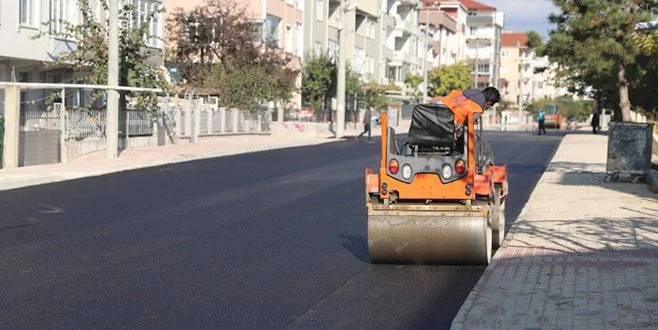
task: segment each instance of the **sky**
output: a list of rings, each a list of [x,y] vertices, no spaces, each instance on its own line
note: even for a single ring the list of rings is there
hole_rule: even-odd
[[[526,32],[533,30],[539,33],[546,42],[548,36],[548,31],[556,26],[548,22],[548,17],[551,12],[560,13],[551,0],[475,0],[481,3],[491,6],[504,13],[504,30],[516,32]]]

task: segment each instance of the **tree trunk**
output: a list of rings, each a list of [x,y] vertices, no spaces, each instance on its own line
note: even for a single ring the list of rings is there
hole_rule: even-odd
[[[618,80],[620,105],[622,121],[625,122],[630,122],[631,118],[630,114],[631,104],[629,100],[628,87],[628,82],[625,75],[625,66],[623,62],[619,61],[617,62],[618,72]]]

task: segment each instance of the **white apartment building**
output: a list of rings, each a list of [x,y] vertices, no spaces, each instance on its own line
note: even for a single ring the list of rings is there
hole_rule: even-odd
[[[64,68],[45,70],[43,63],[50,61],[56,56],[61,53],[75,48],[75,41],[61,37],[45,36],[34,40],[32,37],[42,32],[63,32],[66,26],[59,21],[65,21],[75,24],[80,23],[81,17],[76,0],[21,0],[13,1],[3,0],[0,7],[0,74],[0,81],[35,82],[58,83],[65,81],[73,74]],[[150,37],[146,40],[147,46],[157,50],[163,50],[162,38],[164,18],[158,13],[150,23]],[[158,0],[123,0],[132,2],[139,13],[135,16],[135,24],[145,18],[147,13],[160,7],[162,2]],[[47,91],[25,91],[21,99],[33,99],[38,98]],[[90,0],[91,5],[96,8],[97,17],[104,19],[105,15],[99,0]],[[4,112],[3,102],[0,102],[0,114]],[[0,90],[0,101],[4,100],[4,96]],[[108,59],[99,59],[100,62]]]
[[[457,62],[458,49],[457,44],[457,21],[447,13],[439,8],[436,4],[431,1],[426,1],[422,10],[419,14],[419,19],[422,24],[427,24],[432,38],[432,45],[431,58],[433,58],[432,67],[436,67],[444,65],[451,65]]]
[[[437,8],[455,22],[454,33],[445,32],[446,36],[441,43],[442,47],[445,47],[446,51],[441,53],[446,57],[441,56],[441,65],[450,65],[466,61],[467,57],[467,47],[466,43],[467,31],[467,26],[468,8],[459,0],[429,0],[433,6]]]
[[[501,34],[504,23],[504,16],[502,12],[498,12],[496,8],[471,0],[461,0],[468,10],[467,23],[467,35],[466,39],[467,51],[467,62],[473,65],[475,86],[479,88],[490,86],[499,87],[500,68]]]
[[[423,68],[431,70],[436,56],[433,50],[433,32],[424,35],[424,23],[419,21],[419,14],[422,4],[420,0],[354,0],[346,1],[346,7],[341,9],[339,0],[305,0],[305,43],[307,50],[318,52],[326,52],[331,56],[338,58],[340,44],[344,45],[346,56],[354,71],[358,73],[363,81],[371,81],[383,84],[393,83],[404,88],[404,81],[408,74],[422,75]],[[344,43],[339,42],[339,34],[343,16],[347,31]]]

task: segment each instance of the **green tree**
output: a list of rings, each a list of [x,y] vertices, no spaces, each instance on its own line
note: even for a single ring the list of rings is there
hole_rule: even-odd
[[[383,85],[372,82],[370,82],[363,85],[362,88],[363,102],[367,107],[371,106],[377,110],[384,110],[388,108],[389,102],[386,92],[392,90],[399,89],[394,85]]]
[[[423,76],[414,74],[408,74],[405,79],[405,81],[404,81],[408,88],[410,88],[413,90],[412,94],[416,99],[417,103],[423,99],[422,96],[422,91],[418,89],[420,85],[423,81]]]
[[[541,35],[535,31],[532,30],[526,33],[527,37],[527,39],[526,46],[530,49],[535,49],[539,48],[543,46],[543,41]]]
[[[600,103],[615,108],[615,118],[625,121],[630,121],[629,77],[626,70],[636,62],[640,52],[632,38],[635,24],[649,18],[649,11],[642,9],[638,0],[553,0],[554,4],[563,11],[558,14],[551,14],[548,19],[558,27],[552,33],[540,55],[548,55],[550,60],[559,65],[558,75],[572,85],[574,90],[584,94],[588,85],[597,90]],[[610,97],[610,93],[616,89],[617,97]],[[612,106],[616,99],[619,103],[617,107]]]
[[[429,74],[428,80],[430,96],[443,96],[448,94],[452,90],[462,90],[470,88],[473,83],[471,75],[472,66],[464,63],[459,63],[448,66],[443,66],[433,69]]]
[[[335,67],[330,57],[326,54],[317,54],[308,52],[305,56],[304,63],[302,69],[302,84],[301,88],[303,101],[310,103],[314,110],[318,110],[322,108],[326,98],[330,93],[332,89],[332,81],[335,74]]]
[[[182,75],[188,85],[212,88],[217,88],[221,91],[219,99],[221,105],[249,111],[256,105],[269,101],[288,101],[295,86],[296,73],[290,66],[292,55],[280,51],[275,40],[265,39],[251,19],[247,6],[243,3],[235,0],[205,0],[204,5],[200,5],[187,12],[180,8],[175,8],[167,19],[168,41],[168,61],[175,63],[181,68]]]
[[[106,85],[108,72],[107,61],[108,55],[107,40],[109,33],[107,29],[109,21],[101,22],[96,19],[95,9],[91,8],[89,0],[77,0],[77,4],[80,10],[80,23],[76,24],[63,20],[58,21],[52,20],[42,23],[47,27],[53,24],[59,24],[63,27],[58,30],[47,28],[32,38],[40,38],[46,36],[58,37],[75,41],[75,46],[70,50],[57,54],[53,54],[53,61],[45,64],[47,68],[54,68],[65,67],[76,73],[70,81],[78,83],[87,83],[97,85]],[[166,81],[164,74],[157,64],[148,59],[159,54],[146,46],[146,40],[155,37],[148,34],[151,21],[161,10],[150,11],[138,25],[131,27],[134,22],[133,18],[138,14],[136,8],[129,3],[119,8],[119,84],[123,86],[150,88],[159,88],[166,91],[170,87]],[[136,110],[155,110],[157,103],[157,95],[150,93],[126,92],[119,93],[124,101],[126,97],[137,97]],[[101,1],[101,7],[105,12],[104,17],[108,17],[108,6],[107,1]],[[94,100],[102,96],[106,92],[98,90],[91,94]],[[121,101],[122,107],[126,103]]]

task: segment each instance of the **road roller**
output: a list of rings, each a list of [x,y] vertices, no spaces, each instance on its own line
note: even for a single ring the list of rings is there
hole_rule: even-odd
[[[395,130],[389,126],[386,112],[381,115],[381,159],[379,174],[368,167],[365,171],[366,201],[368,218],[367,235],[369,256],[372,263],[397,264],[484,265],[490,262],[493,250],[502,244],[505,234],[505,204],[508,194],[507,165],[495,165],[490,145],[483,135],[481,116],[482,112],[471,112],[457,125],[454,110],[439,102],[416,105],[413,110],[410,128],[405,142],[401,143],[396,139]]]

